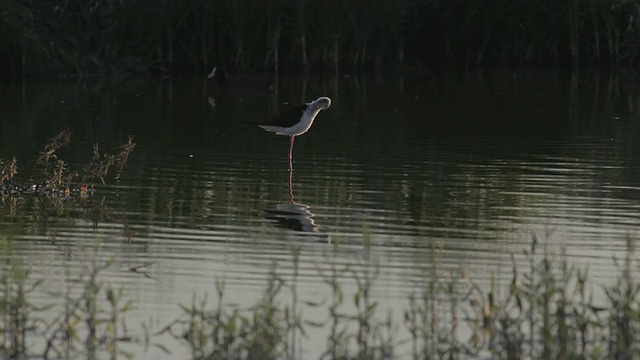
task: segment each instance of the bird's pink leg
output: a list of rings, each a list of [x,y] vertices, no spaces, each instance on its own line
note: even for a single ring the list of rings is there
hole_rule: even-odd
[[[292,171],[289,171],[289,179],[288,177],[289,183],[289,188],[290,204],[294,204],[293,188],[292,181]]]
[[[291,135],[290,137],[290,141],[289,158],[289,171],[292,172],[292,149],[293,151],[294,140],[295,136]]]

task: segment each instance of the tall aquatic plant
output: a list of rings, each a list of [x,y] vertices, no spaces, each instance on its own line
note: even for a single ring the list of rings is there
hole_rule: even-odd
[[[41,289],[42,279],[34,279],[32,272],[21,257],[14,253],[11,241],[3,237],[0,241],[0,255],[3,259],[0,265],[0,358],[26,358],[37,354],[39,358],[75,358],[84,353],[87,358],[95,358],[105,353],[111,358],[130,357],[129,353],[121,350],[118,345],[123,342],[137,342],[138,340],[128,336],[124,323],[124,315],[132,309],[132,303],[126,300],[123,291],[101,281],[99,277],[104,270],[111,266],[112,262],[99,263],[93,262],[88,271],[70,282],[80,287],[82,291],[50,294],[46,303],[40,304],[34,303],[35,294],[44,291]],[[59,309],[58,315],[51,316],[51,311]]]
[[[27,339],[33,336],[42,321],[39,314],[51,307],[47,305],[39,306],[33,303],[33,296],[43,281],[33,279],[30,271],[13,252],[11,244],[7,238],[0,238],[0,253],[5,260],[0,265],[0,356],[5,356],[13,358],[24,356],[28,348]]]
[[[88,264],[86,271],[76,277],[70,276],[69,282],[79,287],[79,293],[72,292],[72,288],[68,288],[66,292],[52,294],[63,303],[63,310],[59,315],[49,322],[49,326],[44,332],[45,345],[42,357],[46,359],[53,358],[74,358],[80,353],[84,353],[89,360],[97,358],[104,353],[111,359],[122,358],[132,358],[132,354],[119,348],[119,344],[126,342],[138,342],[138,340],[128,334],[126,330],[126,314],[133,309],[133,303],[125,297],[123,289],[114,289],[112,285],[100,280],[101,273],[112,266],[113,260],[102,262],[93,261]]]
[[[636,277],[635,243],[630,237],[627,242],[627,255],[617,263],[619,275],[603,288],[606,297],[596,306],[588,270],[569,265],[565,254],[553,255],[547,245],[534,237],[523,259],[512,258],[513,266],[508,280],[491,277],[489,284],[480,285],[467,273],[440,269],[437,251],[431,251],[431,265],[425,266],[424,283],[409,298],[404,313],[404,328],[407,338],[397,338],[398,322],[382,312],[372,295],[380,268],[367,240],[363,245],[363,257],[355,262],[341,263],[332,255],[327,266],[318,273],[327,286],[327,300],[304,305],[321,310],[326,307],[326,318],[318,322],[302,318],[296,286],[300,251],[293,249],[293,278],[287,282],[275,265],[267,276],[264,291],[255,304],[244,309],[228,307],[225,302],[223,281],[216,282],[217,305],[210,309],[206,299],[182,306],[183,315],[159,332],[185,341],[194,359],[294,359],[300,356],[296,346],[298,333],[305,338],[310,326],[322,329],[327,335],[326,350],[320,358],[341,359],[391,359],[403,352],[414,359],[446,358],[451,359],[484,356],[506,359],[535,358],[571,359],[600,358],[624,359],[633,358],[640,352],[640,343],[635,335],[640,329],[640,285]],[[131,356],[119,348],[124,341],[149,345],[149,337],[136,337],[126,333],[125,315],[133,306],[121,289],[117,290],[100,279],[100,274],[112,265],[112,261],[90,263],[85,271],[69,280],[74,287],[51,298],[53,303],[38,307],[31,300],[40,283],[11,252],[9,242],[3,241],[0,250],[3,259],[0,277],[0,356],[30,356],[29,344],[32,339],[44,339],[43,358],[71,358],[79,354],[87,354],[91,359],[105,353],[112,358]],[[42,312],[60,308],[58,315],[43,320]],[[351,282],[355,285],[353,294],[345,294],[344,282]],[[155,345],[169,352],[162,344]]]
[[[640,59],[640,0],[585,0],[553,1],[499,0],[490,2],[397,0],[347,1],[328,0],[308,1],[272,0],[211,1],[197,0],[184,2],[139,0],[126,1],[106,0],[63,3],[7,0],[0,3],[0,36],[3,46],[0,50],[1,69],[14,76],[21,74],[84,76],[100,75],[118,79],[131,75],[193,73],[206,74],[214,66],[233,72],[317,69],[369,69],[387,66],[448,66],[471,67],[509,64],[522,65],[569,65],[596,64],[600,65],[637,64]]]
[[[283,283],[273,271],[268,279],[267,285],[260,300],[252,307],[243,313],[237,309],[229,311],[225,309],[224,298],[224,284],[221,280],[216,283],[217,301],[218,306],[214,310],[209,309],[206,297],[199,301],[194,300],[190,306],[181,305],[184,315],[162,330],[160,334],[169,334],[179,339],[187,340],[193,359],[276,359],[287,358],[291,348],[288,342],[289,336],[295,325],[291,323],[289,318],[290,308],[281,304],[278,298],[281,294]]]

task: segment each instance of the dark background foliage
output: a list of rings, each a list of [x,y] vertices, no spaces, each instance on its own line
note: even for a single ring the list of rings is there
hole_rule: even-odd
[[[425,68],[464,68],[502,66],[561,66],[596,65],[600,66],[637,65],[640,61],[640,0],[500,0],[484,1],[450,0],[90,0],[83,1],[25,0],[2,0],[0,4],[0,71],[4,78],[50,75],[83,76],[105,75],[117,77],[157,74],[205,74],[215,65],[229,72],[272,72],[322,69],[331,71],[380,69],[384,67]]]

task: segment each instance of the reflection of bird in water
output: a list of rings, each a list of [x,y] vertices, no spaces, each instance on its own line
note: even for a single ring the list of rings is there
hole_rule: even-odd
[[[300,232],[312,233],[322,241],[330,242],[332,238],[327,234],[319,233],[319,227],[313,219],[314,215],[310,210],[310,206],[303,204],[294,202],[292,179],[292,173],[290,170],[288,180],[289,202],[276,205],[275,209],[265,209],[265,219],[276,220],[276,226],[293,230]]]
[[[297,203],[294,201],[292,179],[292,173],[290,170],[288,180],[289,203],[278,204],[275,209],[265,209],[265,218],[278,221],[278,226],[304,232],[317,232],[318,227],[315,223],[313,219],[314,214],[310,212],[310,207],[306,205]]]
[[[314,214],[310,212],[310,207],[304,204],[292,203],[285,203],[281,204],[278,204],[275,209],[264,209],[266,219],[277,221],[277,226],[302,232],[317,232],[318,228],[313,219]]]
[[[259,126],[265,130],[276,133],[278,135],[286,135],[290,136],[290,145],[288,157],[289,159],[289,171],[292,171],[292,153],[295,136],[300,135],[308,131],[320,111],[328,109],[332,103],[329,97],[321,97],[316,100],[309,103],[299,105],[292,108],[285,112],[275,116],[270,119],[263,122],[256,122]]]
[[[216,107],[216,105],[215,98],[214,98],[210,96],[209,96],[207,100],[207,102],[212,109],[215,109]]]

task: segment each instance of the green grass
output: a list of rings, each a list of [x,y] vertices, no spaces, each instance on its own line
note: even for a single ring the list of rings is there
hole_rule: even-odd
[[[51,300],[43,305],[37,305],[33,298],[36,293],[41,292],[42,281],[34,279],[30,270],[23,265],[17,255],[13,253],[11,242],[4,237],[0,242],[3,262],[0,266],[0,332],[0,358],[18,358],[34,355],[34,351],[31,347],[35,345],[43,349],[36,354],[44,359],[59,358],[78,358],[79,354],[90,360],[105,354],[110,358],[131,358],[130,354],[119,349],[118,344],[125,342],[143,342],[127,336],[124,315],[132,309],[132,303],[126,300],[122,289],[116,289],[99,279],[100,274],[111,265],[111,260],[104,263],[90,262],[86,272],[76,276],[68,275],[67,282],[74,286],[64,291],[50,293]]]
[[[637,334],[640,323],[640,285],[633,276],[638,265],[634,258],[634,242],[629,239],[627,256],[620,262],[616,261],[619,271],[618,278],[601,288],[608,302],[596,306],[593,301],[593,283],[589,282],[588,269],[579,269],[570,265],[564,256],[558,257],[550,255],[545,248],[541,253],[535,236],[525,255],[529,267],[523,271],[514,263],[510,285],[501,287],[492,280],[489,286],[481,287],[472,279],[461,273],[442,279],[437,276],[437,259],[433,259],[435,266],[425,276],[422,290],[408,297],[403,321],[395,320],[369,296],[380,267],[366,258],[363,263],[339,266],[330,262],[329,269],[318,271],[330,295],[328,303],[311,305],[326,308],[327,320],[322,323],[307,321],[298,314],[295,319],[290,316],[291,304],[277,300],[281,291],[286,285],[276,271],[272,271],[262,300],[249,310],[226,312],[222,306],[224,302],[224,288],[218,287],[217,309],[207,310],[206,301],[183,308],[184,317],[170,325],[175,337],[187,339],[195,359],[293,359],[299,356],[291,346],[287,332],[306,333],[311,327],[320,327],[327,334],[325,351],[321,358],[340,359],[392,359],[402,355],[414,359],[451,359],[484,356],[505,359],[535,358],[572,359],[602,358],[625,359],[640,355]],[[352,299],[345,299],[341,283],[349,272],[357,285]],[[369,246],[365,245],[366,254],[371,254]],[[253,347],[258,342],[262,347]]]
[[[462,272],[438,277],[437,254],[432,260],[432,267],[425,273],[423,288],[407,297],[403,319],[395,319],[370,295],[381,267],[372,260],[370,244],[365,244],[365,259],[353,263],[337,265],[330,254],[323,259],[329,265],[317,271],[329,295],[327,302],[300,305],[296,287],[300,250],[293,249],[291,279],[286,282],[274,263],[262,295],[254,305],[246,309],[226,307],[224,282],[217,281],[216,298],[211,305],[205,296],[187,305],[179,305],[183,314],[155,334],[135,337],[126,333],[125,315],[136,305],[126,299],[126,293],[99,279],[112,262],[89,264],[89,271],[69,279],[75,290],[57,294],[45,306],[36,306],[30,299],[42,286],[12,253],[10,241],[2,240],[2,276],[0,282],[0,356],[41,356],[45,358],[74,358],[87,353],[91,359],[106,354],[110,358],[131,357],[119,349],[123,343],[149,346],[155,336],[169,334],[187,345],[193,359],[299,359],[297,344],[320,340],[305,337],[311,330],[325,334],[325,350],[320,358],[333,359],[459,359],[481,356],[504,359],[536,358],[571,359],[630,359],[640,355],[640,344],[636,335],[640,329],[640,284],[634,276],[637,272],[634,241],[628,240],[626,258],[614,261],[619,271],[615,279],[600,287],[605,295],[605,302],[596,306],[593,301],[595,284],[589,281],[588,268],[579,269],[570,265],[564,256],[552,256],[535,237],[524,257],[528,266],[523,270],[514,264],[511,270],[511,283],[501,286],[492,280],[488,286],[481,286]],[[326,320],[319,322],[305,319],[302,310],[307,305],[326,312]],[[39,338],[47,339],[44,353],[37,353],[29,346]],[[343,287],[346,281],[355,282],[355,293],[345,298]],[[51,318],[52,310],[59,313]]]

